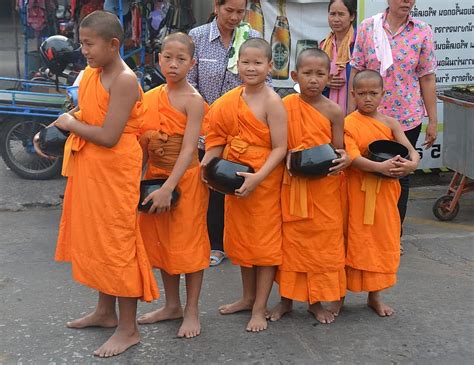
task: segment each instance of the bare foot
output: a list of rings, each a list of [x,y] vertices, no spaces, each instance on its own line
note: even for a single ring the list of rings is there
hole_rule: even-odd
[[[183,338],[192,338],[200,335],[200,331],[201,329],[198,311],[195,309],[189,310],[191,309],[186,309],[184,314],[184,318],[181,326],[178,332],[177,336]]]
[[[336,317],[338,316],[341,310],[344,303],[344,298],[340,298],[342,299],[338,301],[330,302],[326,307],[326,309],[330,312]]]
[[[265,311],[257,311],[253,310],[251,318],[246,328],[247,332],[259,332],[267,329],[268,325],[267,320],[265,316]]]
[[[313,314],[316,319],[321,323],[326,324],[332,323],[335,319],[335,318],[334,314],[327,310],[322,306],[320,302],[318,302],[309,306],[309,307],[308,311]]]
[[[100,314],[96,312],[93,312],[83,317],[66,323],[67,328],[72,328],[79,329],[89,327],[102,327],[109,328],[117,326],[118,321],[116,313],[104,314]]]
[[[152,324],[161,321],[178,319],[183,317],[183,312],[181,307],[170,308],[166,306],[151,312],[145,314],[139,317],[137,321],[140,324]]]
[[[287,298],[282,298],[282,300],[268,313],[266,317],[271,321],[277,321],[281,319],[281,317],[288,313],[292,311],[292,300],[286,299]]]
[[[233,303],[224,305],[220,307],[219,308],[219,313],[224,315],[236,313],[242,311],[251,311],[254,303],[254,300],[247,300],[243,298]]]
[[[394,314],[394,309],[382,302],[379,292],[370,292],[368,296],[368,300],[367,302],[368,306],[374,310],[380,317],[390,316]]]
[[[137,345],[140,341],[140,337],[137,327],[135,330],[129,331],[121,330],[117,329],[113,335],[100,347],[95,351],[93,355],[104,358],[118,355],[122,353],[132,346]]]

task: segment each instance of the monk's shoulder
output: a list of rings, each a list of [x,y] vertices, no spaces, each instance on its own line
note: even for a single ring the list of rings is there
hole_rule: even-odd
[[[338,104],[327,98],[323,96],[323,97],[318,104],[317,108],[319,112],[333,123],[344,119],[344,116],[342,110]]]
[[[206,104],[204,100],[200,94],[193,88],[191,91],[191,89],[186,91],[181,94],[181,104],[182,102],[184,107],[186,114],[203,113],[205,109]]]
[[[113,93],[119,92],[130,95],[130,97],[138,95],[138,88],[139,84],[136,75],[132,72],[127,71],[129,70],[124,70],[116,75],[110,87],[110,92]],[[136,91],[136,94],[133,92]]]
[[[399,124],[397,120],[394,118],[389,116],[383,115],[383,117],[385,124],[391,128],[392,130],[396,130],[399,128]]]
[[[359,125],[355,116],[356,111],[352,113],[351,113],[344,118],[344,129],[348,132],[354,132],[358,129]]]
[[[280,105],[283,107],[284,105],[282,100],[280,96],[270,87],[266,86],[265,90],[264,88],[264,93],[262,93],[262,97],[264,98],[265,104],[267,108],[271,108],[277,106],[275,105]]]

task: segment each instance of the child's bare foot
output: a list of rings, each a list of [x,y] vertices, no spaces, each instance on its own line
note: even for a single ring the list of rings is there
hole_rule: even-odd
[[[107,314],[97,313],[99,312],[95,311],[83,317],[66,323],[67,328],[72,328],[79,329],[89,327],[103,327],[107,328],[116,327],[118,322],[117,316],[115,312]]]
[[[249,300],[243,298],[239,300],[233,303],[224,305],[220,307],[219,308],[219,313],[224,315],[236,313],[242,311],[251,311],[254,303],[254,299]]]
[[[132,346],[137,345],[140,341],[140,336],[137,328],[131,331],[129,330],[122,330],[118,328],[117,329],[114,334],[100,347],[95,351],[93,355],[104,358],[118,355],[122,353]]]
[[[181,326],[178,332],[177,336],[179,337],[192,338],[200,335],[200,331],[201,329],[198,311],[197,309],[186,309],[184,313],[184,318]]]
[[[393,315],[394,311],[394,309],[382,302],[379,292],[370,292],[368,296],[368,300],[367,302],[368,306],[374,310],[378,315],[382,317],[389,316]]]
[[[277,321],[281,319],[281,317],[288,313],[292,311],[292,300],[286,299],[287,298],[282,298],[280,302],[268,313],[266,317],[271,321]]]
[[[338,301],[330,302],[326,307],[326,309],[330,312],[336,317],[338,316],[341,310],[344,303],[344,298],[340,298],[342,299]]]
[[[326,324],[332,323],[335,319],[335,318],[334,314],[327,310],[322,306],[320,302],[318,302],[309,306],[309,307],[308,311],[313,314],[316,319],[321,323]]]
[[[140,324],[152,324],[161,321],[178,319],[183,317],[183,311],[181,307],[167,307],[165,306],[161,308],[151,312],[145,314],[139,317],[137,321]]]
[[[247,332],[259,332],[267,329],[268,325],[267,320],[265,314],[266,311],[254,311],[256,310],[252,311],[252,315],[250,320],[246,328]]]

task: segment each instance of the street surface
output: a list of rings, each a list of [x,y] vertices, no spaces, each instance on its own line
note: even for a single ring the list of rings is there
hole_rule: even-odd
[[[398,284],[386,293],[385,300],[396,308],[396,314],[391,318],[378,318],[365,304],[365,296],[349,294],[343,312],[332,325],[320,325],[307,313],[304,303],[296,303],[293,313],[274,323],[264,333],[252,334],[244,332],[249,313],[223,316],[216,310],[220,305],[237,299],[241,291],[239,270],[226,261],[220,267],[207,270],[201,297],[202,335],[195,339],[187,340],[175,338],[180,321],[172,321],[141,327],[142,342],[121,356],[110,360],[95,359],[90,353],[111,335],[112,330],[95,329],[73,330],[65,328],[65,322],[94,309],[96,296],[93,291],[72,282],[69,265],[53,262],[56,237],[64,180],[40,181],[20,180],[0,162],[0,363],[63,363],[67,362],[136,364],[151,363],[277,363],[300,364],[329,363],[352,364],[471,364],[473,357],[473,302],[474,194],[468,195],[461,201],[460,213],[454,221],[447,223],[438,222],[430,212],[434,200],[445,193],[446,186],[416,187],[411,196],[404,238],[406,254],[402,257]],[[151,310],[163,303],[163,297],[153,304],[139,303],[139,314]],[[273,306],[278,300],[277,289],[275,285],[269,304]]]

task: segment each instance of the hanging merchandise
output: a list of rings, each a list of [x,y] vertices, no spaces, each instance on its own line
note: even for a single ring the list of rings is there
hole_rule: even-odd
[[[96,10],[102,10],[103,8],[103,0],[77,0],[79,3],[79,22],[86,16]]]
[[[139,46],[141,42],[142,28],[142,22],[141,15],[142,17],[140,6],[136,3],[132,8],[132,16],[131,20],[132,26],[132,33],[131,38],[135,47]]]
[[[128,0],[106,0],[102,2],[104,3],[103,8],[105,10],[113,13],[118,14],[119,10],[120,1],[121,1],[122,5],[122,14],[125,15],[129,13],[130,9],[130,7],[129,0]]]
[[[26,8],[26,19],[27,25],[33,29],[38,36],[42,30],[46,27],[47,23],[47,19],[46,0],[28,0],[25,2]]]
[[[161,44],[163,39],[169,34],[177,32],[183,32],[187,33],[194,25],[196,22],[193,12],[192,7],[192,0],[169,0],[169,4],[167,12],[165,17],[161,23],[158,35],[155,40],[155,44],[158,46]]]

